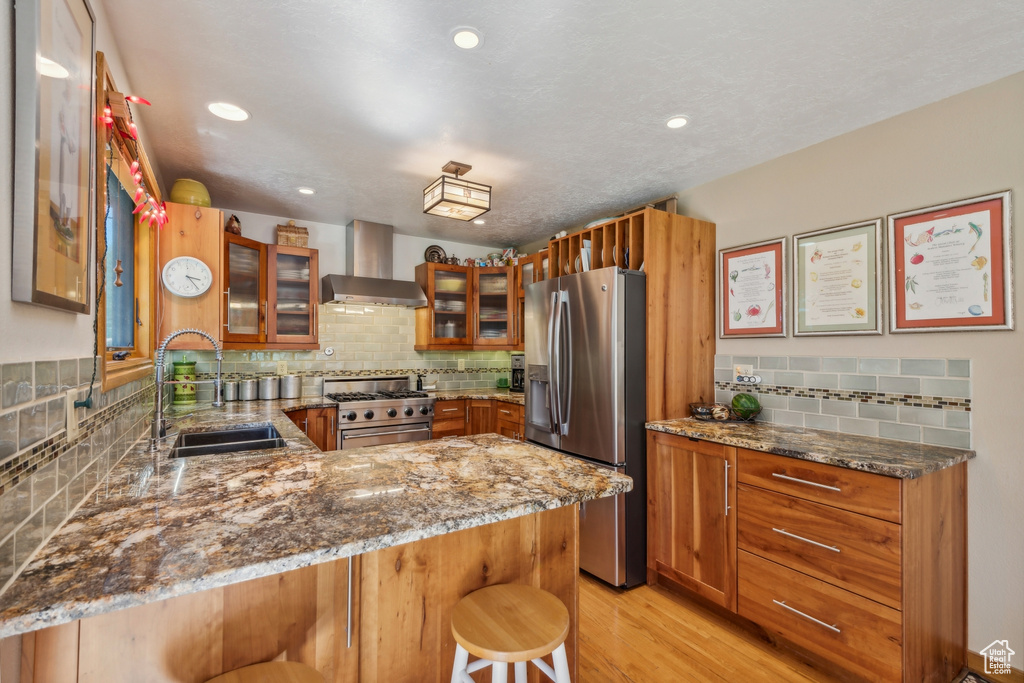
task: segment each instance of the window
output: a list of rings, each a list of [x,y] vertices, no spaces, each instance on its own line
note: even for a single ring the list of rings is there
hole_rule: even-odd
[[[102,389],[106,390],[152,374],[154,367],[156,230],[136,220],[135,184],[131,167],[136,161],[145,186],[159,201],[159,193],[141,142],[120,133],[130,130],[131,116],[123,94],[117,91],[102,53],[97,52],[97,112],[103,112],[109,107],[112,123],[109,127],[100,114],[97,127],[96,220],[97,276],[103,279],[97,285],[96,333],[97,355],[102,357]]]

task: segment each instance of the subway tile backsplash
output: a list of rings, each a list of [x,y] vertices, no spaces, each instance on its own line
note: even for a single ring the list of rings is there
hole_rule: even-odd
[[[736,393],[754,393],[764,407],[757,420],[768,422],[962,448],[971,448],[971,367],[969,359],[782,356],[720,355],[715,358],[716,401],[729,402]],[[750,364],[763,381],[758,385],[736,384],[732,368],[737,364]]]
[[[72,441],[67,438],[67,402],[75,396],[68,391],[90,384],[94,366],[93,358],[10,363],[0,366],[0,381],[3,385],[3,407],[0,411],[0,592],[15,577],[38,548],[96,488],[134,442],[147,433],[152,409],[153,379],[133,382],[106,392],[94,391],[94,408],[77,410],[78,432]]]

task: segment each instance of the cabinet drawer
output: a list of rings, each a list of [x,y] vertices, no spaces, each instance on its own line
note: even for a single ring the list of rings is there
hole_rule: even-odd
[[[901,613],[863,597],[771,562],[741,550],[738,554],[739,614],[807,649],[868,680],[875,681],[901,681],[902,637]]]
[[[462,399],[456,400],[436,401],[434,409],[435,415],[435,422],[440,421],[445,421],[460,418],[465,422],[466,410],[466,401]]]
[[[893,478],[840,467],[738,448],[738,478],[740,482],[894,522],[900,523],[900,479]]]
[[[898,609],[901,605],[901,573],[900,550],[901,527],[893,523],[742,484],[738,488],[738,545],[742,549]]]
[[[518,423],[522,418],[523,407],[518,405],[501,401],[494,401],[496,420],[501,420]]]
[[[455,420],[434,420],[432,427],[432,439],[437,439],[452,436],[466,436],[466,424],[464,418],[460,418]]]

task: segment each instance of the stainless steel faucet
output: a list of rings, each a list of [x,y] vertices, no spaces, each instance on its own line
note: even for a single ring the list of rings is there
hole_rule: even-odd
[[[154,413],[150,443],[151,448],[155,447],[158,441],[166,436],[166,423],[163,416],[164,359],[168,343],[178,336],[185,334],[195,334],[206,338],[213,346],[216,353],[217,369],[214,384],[214,399],[212,404],[215,408],[224,406],[221,393],[222,381],[222,366],[223,354],[219,343],[208,333],[202,330],[191,328],[184,328],[170,333],[163,341],[157,350],[156,367],[156,394],[154,404]],[[203,383],[201,382],[188,382],[192,383]]]

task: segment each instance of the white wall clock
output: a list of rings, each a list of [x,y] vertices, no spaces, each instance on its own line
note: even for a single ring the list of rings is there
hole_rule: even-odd
[[[167,290],[173,294],[182,297],[196,297],[206,292],[213,283],[213,275],[209,266],[200,259],[190,256],[181,256],[169,260],[162,269],[162,281]]]

